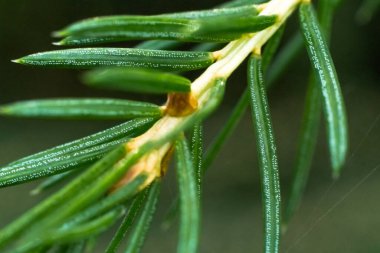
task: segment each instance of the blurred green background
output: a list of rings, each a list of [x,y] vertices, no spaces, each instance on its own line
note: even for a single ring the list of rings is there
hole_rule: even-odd
[[[362,25],[355,22],[355,15],[361,1],[344,1],[336,15],[332,38],[332,53],[341,82],[347,108],[350,130],[350,149],[346,166],[339,181],[333,182],[326,147],[324,127],[322,127],[310,179],[303,202],[282,240],[282,252],[380,252],[380,169],[375,169],[380,163],[380,113],[379,16],[375,17],[369,24]],[[152,14],[175,11],[207,8],[222,3],[217,0],[201,1],[181,0],[177,1],[79,0],[53,1],[45,0],[0,0],[0,103],[36,98],[59,97],[103,97],[108,96],[130,98],[137,98],[130,95],[89,89],[79,82],[80,72],[68,70],[45,70],[12,64],[10,60],[30,53],[54,49],[50,33],[76,20],[97,15],[124,14]],[[255,144],[248,112],[236,131],[205,178],[203,205],[201,252],[260,252],[262,248],[262,235],[261,212],[258,173]],[[283,200],[287,197],[303,105],[308,72],[308,63],[304,51],[290,67],[269,93],[275,131],[278,147]],[[4,165],[18,158],[95,132],[118,123],[114,122],[78,121],[49,121],[0,118],[0,164]],[[176,191],[172,167],[164,184],[158,211],[156,215],[143,252],[174,252],[176,245],[176,225],[167,230],[162,229],[161,222]],[[35,186],[36,182],[0,190],[0,227],[5,225],[46,196],[31,197],[28,192]],[[244,65],[229,80],[224,104],[205,123],[205,138],[207,144],[223,124],[246,84]],[[286,29],[285,40],[291,36],[297,28],[296,15]],[[164,98],[140,96],[139,99],[163,102]],[[121,43],[122,46],[130,46],[134,43]],[[104,245],[107,241],[107,236],[102,240]]]

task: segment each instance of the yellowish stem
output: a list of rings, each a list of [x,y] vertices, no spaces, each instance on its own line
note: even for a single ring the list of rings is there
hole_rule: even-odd
[[[260,7],[262,7],[260,15],[277,15],[277,22],[270,27],[257,33],[246,35],[240,39],[231,42],[222,49],[213,53],[216,62],[206,69],[204,73],[192,83],[191,96],[196,100],[198,105],[197,110],[202,110],[203,106],[210,96],[209,92],[216,78],[223,78],[227,79],[231,74],[244,60],[251,52],[260,52],[261,48],[294,11],[298,4],[305,0],[273,0]],[[143,173],[148,175],[145,186],[152,182],[156,177],[160,176],[163,169],[161,165],[164,158],[171,148],[171,143],[167,143],[159,148],[150,152],[141,158],[138,163],[132,167],[123,179],[122,184],[127,183],[140,174]],[[159,140],[175,129],[182,121],[191,115],[180,117],[174,117],[167,114],[156,122],[148,131],[132,140],[126,144],[126,150],[137,149],[150,141]]]

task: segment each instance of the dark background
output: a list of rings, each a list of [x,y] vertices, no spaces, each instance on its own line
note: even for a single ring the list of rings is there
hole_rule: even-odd
[[[339,181],[333,183],[326,146],[324,127],[322,127],[310,179],[303,202],[282,240],[282,252],[380,252],[380,169],[373,169],[380,164],[380,128],[379,37],[379,18],[375,17],[369,24],[359,25],[354,18],[361,1],[344,1],[336,15],[332,38],[332,53],[341,82],[346,104],[350,129],[350,149],[346,165]],[[0,0],[0,104],[25,99],[55,97],[132,97],[128,95],[89,89],[79,82],[80,72],[71,70],[45,70],[16,65],[11,60],[27,54],[54,49],[50,33],[76,20],[97,15],[122,14],[149,14],[212,7],[222,1],[172,1],[168,0],[154,1],[128,1],[72,0],[60,1],[38,0]],[[205,180],[203,206],[201,252],[260,252],[262,247],[260,194],[255,145],[249,114],[247,114],[211,169]],[[278,148],[283,200],[287,196],[302,111],[308,72],[308,63],[304,52],[291,66],[270,92],[270,102]],[[84,136],[113,125],[119,122],[52,121],[0,118],[0,164],[5,164],[23,156]],[[165,181],[158,211],[156,215],[143,252],[174,252],[176,245],[176,226],[164,231],[159,225],[176,190],[172,169]],[[30,197],[28,193],[35,183],[0,189],[0,227],[6,224],[46,196]],[[224,104],[206,121],[205,138],[207,144],[222,125],[245,86],[245,72],[243,66],[230,77]],[[294,16],[286,31],[285,39],[292,35],[298,24]],[[156,102],[163,98],[154,98]]]

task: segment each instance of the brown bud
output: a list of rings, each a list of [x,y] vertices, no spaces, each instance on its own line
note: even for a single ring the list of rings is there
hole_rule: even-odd
[[[198,105],[196,98],[190,93],[169,93],[165,111],[169,116],[176,117],[181,117],[186,116],[192,113],[197,109]]]

